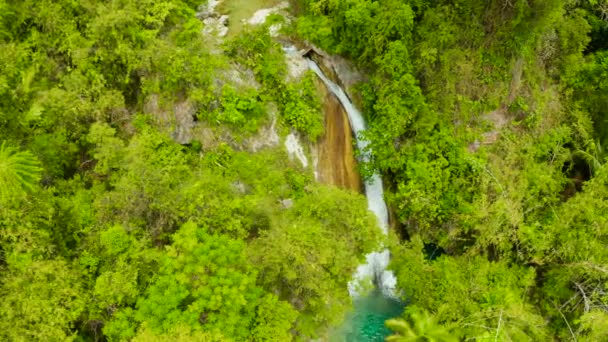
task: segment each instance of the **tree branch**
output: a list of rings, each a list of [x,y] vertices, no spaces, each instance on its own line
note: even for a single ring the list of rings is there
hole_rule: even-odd
[[[590,304],[589,300],[586,295],[583,288],[582,287],[579,283],[574,282],[575,286],[577,287],[581,294],[583,298],[584,302],[584,311],[585,313],[589,312],[590,308]]]
[[[498,341],[499,332],[502,320],[502,317],[503,311],[501,308],[500,315],[497,328],[496,330],[495,341],[496,342]]]
[[[575,342],[577,341],[576,336],[573,331],[568,321],[565,316],[559,308],[554,303],[554,307],[557,309],[561,316],[564,320],[572,337]]]

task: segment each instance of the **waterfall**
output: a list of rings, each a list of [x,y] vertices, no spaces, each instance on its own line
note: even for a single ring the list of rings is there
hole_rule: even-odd
[[[372,252],[366,256],[366,263],[359,266],[356,271],[353,279],[349,284],[349,291],[352,297],[358,296],[361,286],[370,281],[374,281],[385,296],[395,297],[396,278],[393,273],[387,269],[390,259],[389,251],[386,249],[379,252]],[[359,110],[355,107],[346,94],[343,89],[326,77],[317,64],[312,60],[308,58],[309,68],[314,71],[332,93],[337,97],[347,113],[353,133],[357,142],[357,146],[361,153],[363,162],[369,161],[369,155],[366,148],[369,142],[361,137],[360,133],[366,129],[364,120]],[[373,212],[377,218],[379,226],[384,234],[388,234],[388,212],[386,204],[384,200],[382,180],[378,173],[374,173],[371,177],[366,180],[364,186],[369,210]]]

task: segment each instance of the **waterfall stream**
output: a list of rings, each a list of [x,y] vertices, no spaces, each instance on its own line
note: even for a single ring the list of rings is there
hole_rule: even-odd
[[[392,272],[387,269],[390,259],[389,251],[386,249],[379,252],[372,252],[366,256],[366,263],[359,266],[356,271],[353,279],[349,284],[349,291],[352,297],[358,297],[362,288],[368,287],[369,282],[373,281],[386,297],[395,297],[396,278]],[[332,93],[337,97],[347,113],[353,133],[355,137],[358,149],[361,153],[363,162],[369,161],[369,156],[367,150],[368,142],[359,134],[366,129],[364,120],[360,112],[352,103],[342,88],[330,80],[322,71],[314,61],[308,58],[309,68],[314,71]],[[385,235],[388,234],[388,213],[386,204],[384,200],[382,180],[378,173],[374,173],[372,176],[365,180],[364,186],[369,210],[373,212],[377,218],[379,226]]]

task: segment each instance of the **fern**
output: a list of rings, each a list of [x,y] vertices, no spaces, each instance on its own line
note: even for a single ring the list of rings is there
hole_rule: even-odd
[[[5,203],[22,196],[27,192],[33,190],[40,179],[40,173],[42,169],[37,158],[28,151],[24,151],[20,152],[15,148],[4,142],[0,145],[0,203]]]

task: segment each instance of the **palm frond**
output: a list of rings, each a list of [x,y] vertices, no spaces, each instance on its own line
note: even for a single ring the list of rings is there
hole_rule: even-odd
[[[34,189],[40,179],[40,174],[42,169],[37,158],[28,151],[19,151],[14,147],[4,142],[0,145],[0,201],[5,202],[20,197],[25,193]]]

